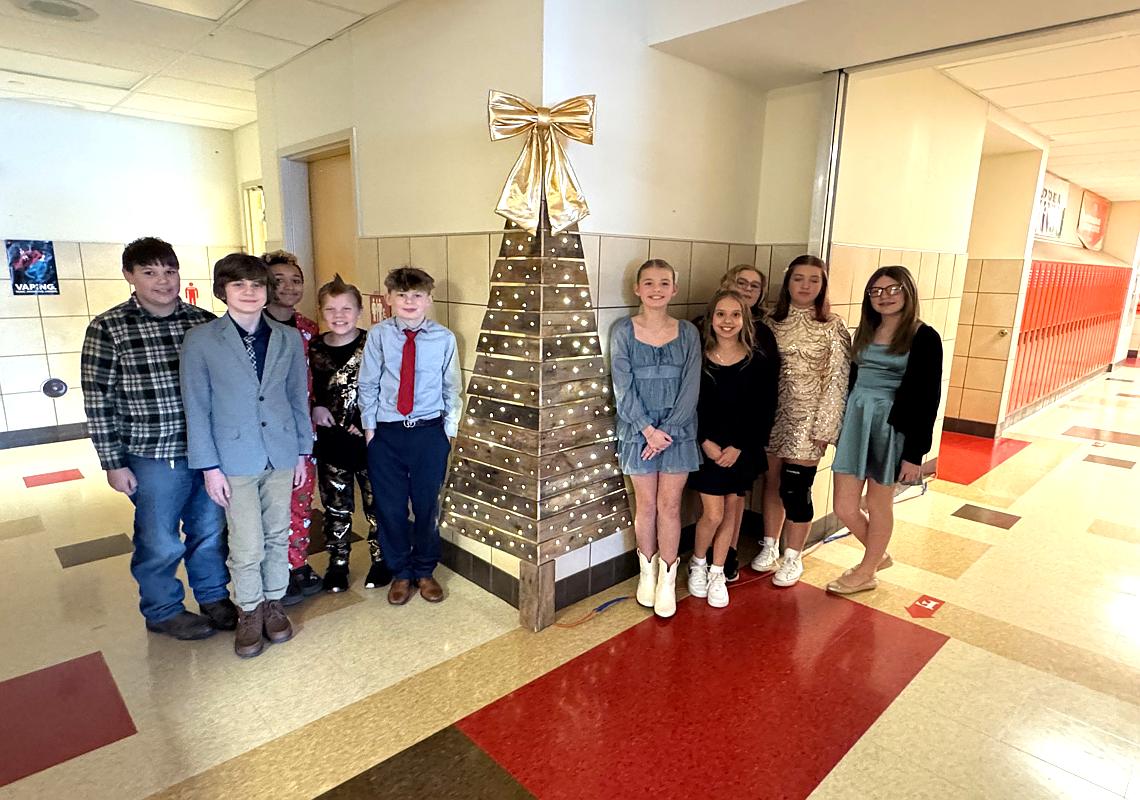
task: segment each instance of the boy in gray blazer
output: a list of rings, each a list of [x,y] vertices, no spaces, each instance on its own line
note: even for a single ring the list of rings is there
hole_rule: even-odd
[[[262,652],[263,635],[275,644],[290,640],[294,631],[281,603],[289,578],[288,549],[291,489],[305,480],[306,457],[312,453],[313,439],[307,396],[307,372],[299,332],[270,320],[263,314],[270,274],[263,260],[237,252],[215,263],[213,294],[227,304],[225,316],[194,329],[185,337],[181,361],[181,388],[188,426],[188,461],[192,468],[202,469],[207,493],[226,513],[229,532],[229,564],[239,612],[234,652],[246,659]]]

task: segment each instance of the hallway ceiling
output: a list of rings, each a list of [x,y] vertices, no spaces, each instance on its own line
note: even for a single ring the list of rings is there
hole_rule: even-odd
[[[41,15],[20,9],[21,0],[0,0],[0,98],[18,99],[231,130],[257,118],[253,78],[400,0],[85,0],[81,2],[99,14],[93,21],[81,22]],[[56,0],[39,0],[40,5],[56,5]]]
[[[1049,171],[1113,200],[1140,200],[1140,31],[1100,39],[1029,48],[940,67],[946,75],[1004,110],[1050,140]]]
[[[1137,11],[1135,0],[1006,0],[957,0],[953,3],[936,0],[705,0],[700,15],[677,4],[680,0],[664,0],[656,13],[670,18],[653,20],[650,28],[671,31],[670,38],[650,42],[658,49],[765,89],[810,81],[829,70],[847,68],[1094,18]],[[701,15],[716,26],[700,29]],[[749,15],[724,24],[716,21],[743,14]],[[692,32],[675,35],[678,29]]]

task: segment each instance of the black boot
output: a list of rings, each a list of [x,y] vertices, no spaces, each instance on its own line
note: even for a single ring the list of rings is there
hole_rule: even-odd
[[[346,591],[349,585],[349,572],[347,560],[341,560],[331,560],[325,574],[323,582],[323,588],[325,592],[338,593]]]
[[[200,604],[200,612],[210,623],[215,629],[228,631],[236,629],[238,618],[238,610],[230,598],[226,597],[214,602]]]
[[[391,582],[393,575],[383,560],[373,562],[366,578],[364,585],[366,589],[370,589],[387,586]]]
[[[146,628],[150,631],[167,635],[180,640],[195,640],[207,638],[213,635],[216,631],[207,618],[188,611],[183,611],[170,618],[159,622],[146,621]]]

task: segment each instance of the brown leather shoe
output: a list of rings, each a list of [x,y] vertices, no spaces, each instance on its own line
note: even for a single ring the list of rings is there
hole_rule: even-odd
[[[236,655],[242,658],[251,658],[261,654],[264,645],[263,636],[265,609],[264,601],[252,611],[247,612],[239,608],[237,625],[234,646]]]
[[[274,644],[284,643],[292,638],[294,633],[291,623],[286,614],[281,600],[274,600],[265,602],[264,629],[266,637]]]
[[[407,579],[396,579],[391,583],[388,593],[388,603],[395,605],[402,605],[407,603],[412,594],[412,582]]]
[[[430,602],[436,603],[441,602],[444,598],[444,593],[440,584],[431,576],[418,579],[419,592],[422,598]]]

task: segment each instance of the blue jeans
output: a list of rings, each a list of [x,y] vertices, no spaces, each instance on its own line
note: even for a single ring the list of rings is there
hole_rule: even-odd
[[[229,574],[225,564],[224,511],[207,496],[201,471],[188,469],[186,458],[171,460],[151,459],[128,455],[128,465],[136,477],[138,486],[131,499],[135,506],[134,533],[134,550],[131,562],[131,572],[139,587],[141,612],[148,621],[156,623],[166,620],[184,611],[184,588],[176,573],[180,562],[184,560],[191,590],[199,604],[213,602],[228,597]]]

